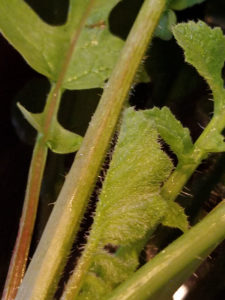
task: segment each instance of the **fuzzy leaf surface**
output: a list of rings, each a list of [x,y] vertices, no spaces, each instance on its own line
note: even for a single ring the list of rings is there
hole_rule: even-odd
[[[155,108],[143,112],[154,122],[157,129],[160,135],[170,147],[173,152],[177,155],[179,161],[185,160],[188,153],[192,150],[193,146],[192,139],[191,141],[190,133],[188,128],[184,128],[180,122],[175,117],[169,109],[170,108],[164,107],[161,109],[155,107]]]
[[[107,293],[133,273],[139,265],[139,255],[145,244],[149,236],[164,219],[167,225],[184,229],[183,211],[180,210],[182,221],[178,217],[177,221],[171,218],[176,210],[176,217],[179,215],[178,210],[178,205],[167,212],[168,208],[168,204],[160,195],[161,185],[168,177],[173,167],[171,161],[168,157],[161,149],[158,139],[158,133],[150,117],[142,111],[136,111],[130,108],[125,111],[119,136],[107,174],[100,194],[93,225],[88,242],[89,244],[94,243],[96,249],[92,255],[91,263],[79,295],[78,299],[99,299]],[[111,247],[114,251],[110,252]],[[84,249],[84,257],[86,256]]]
[[[225,91],[223,87],[223,81],[221,75],[222,69],[224,65],[225,55],[225,38],[220,28],[216,28],[212,29],[204,23],[205,22],[200,21],[196,23],[191,21],[192,22],[178,24],[173,28],[173,32],[178,43],[183,49],[185,53],[185,60],[196,68],[200,75],[205,78],[211,89],[213,93],[215,104],[215,114],[219,113],[224,108],[225,104]]]
[[[109,30],[108,25],[108,16],[112,8],[121,0],[112,0],[108,1],[102,0],[70,0],[69,12],[66,24],[59,26],[53,26],[46,23],[35,13],[25,1],[21,0],[0,0],[0,31],[8,40],[22,55],[30,66],[40,73],[46,76],[52,81],[57,81],[68,52],[71,47],[71,42],[76,35],[79,36],[66,72],[63,79],[63,87],[69,89],[84,89],[98,87],[102,87],[105,81],[109,76],[123,44],[122,40],[112,35]],[[88,15],[85,14],[91,2],[93,3]],[[84,25],[81,24],[83,19]]]
[[[102,228],[101,239],[106,243],[110,243],[115,245],[128,244],[145,236],[143,228],[145,222],[150,222],[147,227],[151,227],[160,214],[162,207],[159,192],[161,183],[165,181],[172,169],[172,163],[164,152],[160,149],[160,145],[157,140],[158,133],[149,121],[144,115],[142,111],[137,112],[130,108],[125,113],[118,141],[113,156],[108,173],[104,182],[96,215],[104,222]],[[157,211],[158,207],[159,202],[159,211],[150,218],[147,217],[152,215],[152,209],[148,210],[149,205]],[[137,229],[127,234],[132,226]],[[137,219],[134,226],[132,224],[135,216]],[[157,200],[154,199],[157,194]],[[120,220],[120,226],[117,225]],[[136,213],[140,210],[139,214]]]

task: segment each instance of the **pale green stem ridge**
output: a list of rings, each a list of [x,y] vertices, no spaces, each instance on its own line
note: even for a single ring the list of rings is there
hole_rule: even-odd
[[[110,296],[105,299],[109,300],[161,300],[170,299],[175,289],[179,287],[183,282],[201,263],[207,256],[225,237],[225,201],[223,201],[209,214],[199,223],[171,244],[137,271],[134,275],[112,292]],[[165,286],[168,286],[169,281],[173,287],[165,290]]]
[[[80,149],[69,173],[66,178],[65,182],[36,251],[20,288],[16,299],[42,300],[51,296],[54,292],[67,255],[68,255],[73,239],[79,228],[79,224],[84,212],[87,202],[92,191],[101,165],[124,103],[134,78],[136,72],[151,38],[158,23],[160,16],[166,5],[166,0],[145,0],[140,12],[123,49],[117,64],[109,81],[106,86],[99,105],[92,119]]]

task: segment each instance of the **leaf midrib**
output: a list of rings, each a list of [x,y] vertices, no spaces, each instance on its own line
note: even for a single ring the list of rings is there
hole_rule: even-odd
[[[61,94],[64,79],[66,75],[71,60],[75,49],[83,28],[89,15],[94,4],[96,0],[89,0],[89,2],[85,11],[73,36],[67,52],[60,72],[54,90],[53,88],[52,96],[49,107],[47,107],[46,115],[44,119],[44,122],[43,131],[45,139],[47,140],[48,133],[51,126],[54,122],[55,121],[53,117],[57,112],[56,111],[57,102],[60,92]]]

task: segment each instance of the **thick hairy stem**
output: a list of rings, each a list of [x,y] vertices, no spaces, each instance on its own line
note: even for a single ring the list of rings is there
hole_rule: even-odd
[[[80,221],[83,215],[87,202],[92,191],[101,165],[124,103],[134,78],[136,72],[155,29],[166,4],[166,0],[145,0],[142,8],[125,44],[117,64],[109,81],[105,89],[99,105],[92,119],[80,149],[68,175],[41,239],[18,293],[17,299],[45,299],[54,293],[60,274],[75,235],[79,228]]]

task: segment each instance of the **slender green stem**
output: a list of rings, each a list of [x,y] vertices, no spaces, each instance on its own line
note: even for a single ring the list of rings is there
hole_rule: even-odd
[[[26,267],[30,246],[32,236],[35,222],[39,198],[41,185],[47,157],[47,151],[46,141],[49,128],[50,128],[53,117],[57,114],[61,92],[56,92],[55,85],[53,85],[48,97],[45,110],[47,118],[44,123],[43,133],[38,133],[31,161],[25,197],[18,233],[12,256],[3,294],[3,300],[15,299],[18,289],[24,275]]]
[[[168,180],[163,187],[161,193],[165,200],[174,201],[179,194],[190,177],[202,161],[204,159],[205,159],[210,151],[212,138],[214,134],[220,132],[224,129],[225,125],[225,113],[223,112],[215,116],[211,120],[198,139],[194,145],[193,150],[190,154],[189,158],[188,163],[184,162],[180,163],[175,170],[171,175]]]
[[[60,300],[71,300],[76,299],[80,290],[82,284],[87,271],[89,269],[91,262],[93,258],[93,253],[95,253],[96,248],[98,244],[98,239],[94,239],[92,240],[88,240],[88,242],[76,267],[74,272],[71,276],[66,286],[62,296]]]
[[[84,212],[87,202],[92,191],[102,162],[103,160],[118,119],[136,72],[158,22],[160,16],[164,9],[166,4],[166,0],[145,0],[142,8],[127,40],[111,77],[105,89],[99,105],[92,119],[80,149],[69,173],[66,179],[57,201],[33,258],[25,275],[24,280],[18,293],[17,299],[46,299],[53,294],[65,261],[75,235],[79,228],[79,224]]]
[[[179,195],[183,188],[186,183],[200,163],[200,161],[195,164],[189,164],[185,165],[183,164],[179,164],[169,178],[165,183],[161,191],[161,194],[164,199],[168,201],[174,201],[178,195]]]
[[[134,275],[112,292],[110,296],[105,299],[109,300],[164,300],[171,299],[172,295],[184,280],[188,278],[207,256],[225,237],[225,201],[223,201],[209,214],[199,223],[171,244],[154,258],[138,270]]]
[[[47,149],[43,143],[43,139],[38,135],[36,143],[34,149],[29,173],[27,187],[24,204],[17,237],[13,252],[7,277],[4,290],[2,299],[6,300],[6,299],[10,300],[15,298],[17,291],[25,272],[31,240],[36,216],[41,183],[43,175],[44,168],[47,155]]]

